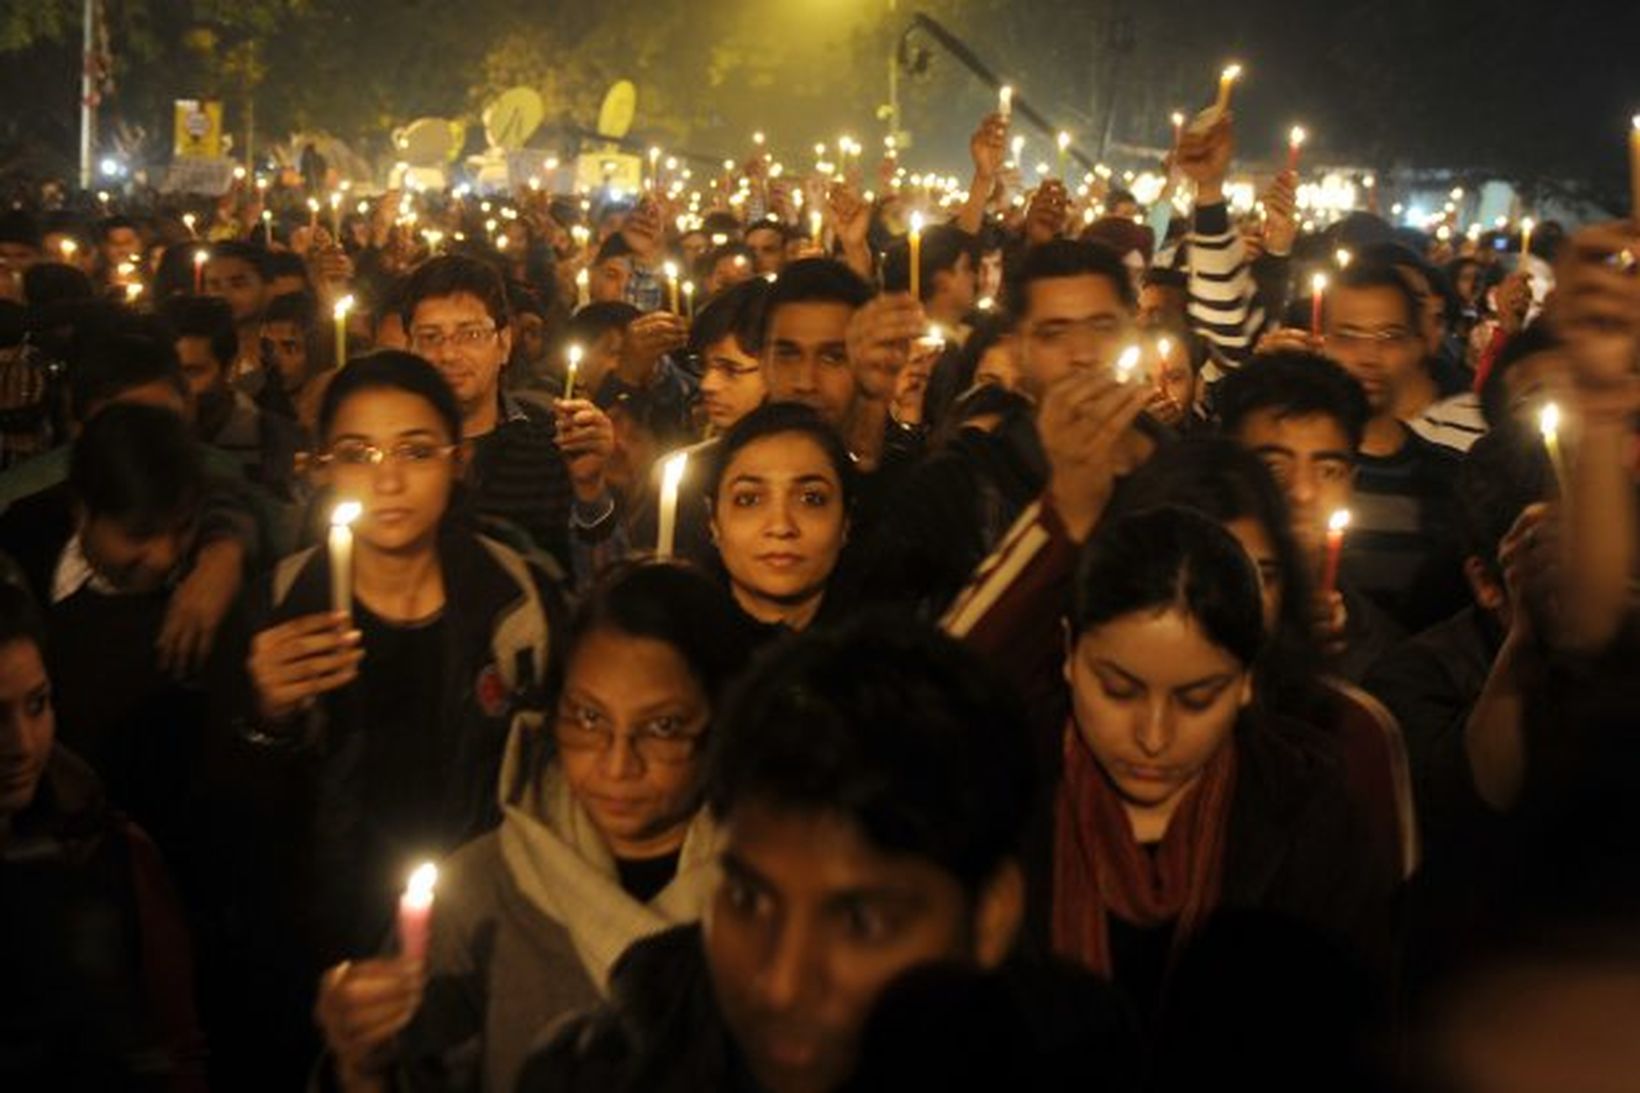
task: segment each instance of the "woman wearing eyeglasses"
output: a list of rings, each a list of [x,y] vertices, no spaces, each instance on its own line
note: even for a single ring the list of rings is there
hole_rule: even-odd
[[[315,956],[322,961],[375,948],[390,926],[396,896],[416,860],[440,856],[499,822],[494,787],[507,734],[517,715],[541,711],[549,648],[549,594],[544,580],[521,557],[450,518],[465,459],[460,414],[450,388],[431,364],[409,353],[386,351],[353,360],[336,375],[321,406],[316,474],[337,500],[358,502],[362,512],[352,526],[351,614],[335,610],[329,550],[323,546],[286,558],[272,573],[261,608],[253,605],[247,666],[252,693],[242,699],[244,739],[298,754],[282,764],[263,756],[260,772],[283,771],[286,791],[264,818],[277,853],[291,854],[294,913],[313,917]]]
[[[500,788],[503,819],[499,830],[467,844],[443,863],[426,964],[398,957],[343,963],[324,975],[317,1012],[340,1087],[347,1091],[383,1089],[510,1090],[536,1036],[557,1017],[596,1004],[607,989],[610,967],[634,940],[699,917],[713,870],[716,835],[699,801],[705,739],[718,694],[744,654],[728,637],[734,630],[728,598],[707,577],[675,563],[641,562],[612,571],[583,605],[571,630],[564,675],[551,725],[519,723],[510,740]]]

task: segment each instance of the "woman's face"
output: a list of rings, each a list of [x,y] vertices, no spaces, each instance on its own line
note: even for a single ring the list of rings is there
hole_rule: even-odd
[[[600,628],[583,637],[572,652],[557,713],[557,735],[562,767],[570,790],[618,859],[658,857],[679,847],[697,805],[701,771],[701,747],[710,715],[709,698],[677,649],[664,642]]]
[[[1077,639],[1069,668],[1078,733],[1125,803],[1140,841],[1159,840],[1175,807],[1230,737],[1239,713],[1252,699],[1251,677],[1246,665],[1207,636],[1195,619],[1172,607],[1127,614],[1086,631]]]
[[[328,436],[328,472],[338,500],[357,500],[364,509],[352,528],[358,541],[381,552],[392,553],[418,549],[430,543],[445,512],[463,460],[445,421],[431,403],[419,396],[394,388],[369,388],[348,396],[338,409]]]
[[[1254,517],[1241,517],[1224,523],[1224,527],[1241,545],[1257,569],[1260,579],[1264,627],[1267,634],[1274,633],[1280,617],[1284,599],[1284,574],[1272,537],[1264,525]]]
[[[789,620],[791,608],[817,601],[834,569],[846,538],[847,522],[839,475],[819,443],[802,433],[782,433],[755,440],[736,453],[726,469],[713,504],[712,530],[738,602],[753,616],[767,622]]]

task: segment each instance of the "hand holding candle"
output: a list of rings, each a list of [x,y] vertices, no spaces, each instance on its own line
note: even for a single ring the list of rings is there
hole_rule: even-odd
[[[328,543],[328,549],[332,588],[332,605],[335,613],[351,615],[352,588],[353,537],[351,526],[362,513],[362,505],[355,501],[341,501],[332,511]]]
[[[563,398],[567,400],[573,398],[575,390],[579,366],[583,356],[583,348],[578,344],[570,344],[566,351],[567,360],[566,375],[563,393]]]
[[[1539,412],[1539,429],[1552,466],[1559,494],[1563,501],[1570,497],[1568,473],[1559,439],[1559,428],[1561,421],[1561,411],[1555,402],[1547,402]]]
[[[1346,509],[1340,509],[1333,512],[1329,519],[1326,537],[1326,553],[1321,585],[1321,592],[1324,597],[1330,597],[1337,589],[1342,547],[1346,531],[1351,521],[1351,512]]]
[[[399,903],[397,922],[400,952],[404,958],[418,962],[425,961],[430,934],[430,924],[438,875],[437,867],[431,861],[420,865],[411,875]]]
[[[688,455],[684,450],[668,457],[662,464],[662,478],[660,498],[656,555],[662,559],[674,556],[677,508],[681,483],[687,467]]]
[[[1289,133],[1288,155],[1286,169],[1290,173],[1296,173],[1299,167],[1300,151],[1307,139],[1307,132],[1300,126],[1294,126]]]

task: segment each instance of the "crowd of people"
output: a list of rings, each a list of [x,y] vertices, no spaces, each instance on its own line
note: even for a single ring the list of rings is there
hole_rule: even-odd
[[[252,172],[217,199],[14,188],[0,236],[0,1086],[19,1089],[655,1090],[1020,1089],[1585,1089],[1567,1075],[1635,1075],[1633,930],[1640,892],[1635,423],[1640,404],[1640,223],[1427,236],[1365,212],[1305,228],[1293,169],[1274,174],[1253,211],[1231,211],[1234,117],[1222,112],[1181,131],[1152,207],[1103,176],[1018,188],[1004,114],[980,121],[967,193],[943,202],[886,163],[872,193],[856,166],[806,180],[774,170],[762,147],[691,202],[657,180],[626,202],[544,188],[343,195],[338,178]],[[396,929],[408,873],[422,860],[439,866],[426,939]],[[332,515],[359,507],[341,551]]]

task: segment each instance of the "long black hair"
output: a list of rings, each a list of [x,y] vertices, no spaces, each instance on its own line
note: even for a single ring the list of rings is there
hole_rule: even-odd
[[[344,400],[366,390],[398,390],[421,398],[432,406],[447,428],[451,444],[462,441],[462,415],[454,393],[435,367],[418,355],[402,350],[382,349],[353,359],[339,370],[325,392],[318,415],[318,435],[321,443],[327,442],[336,417]]]

